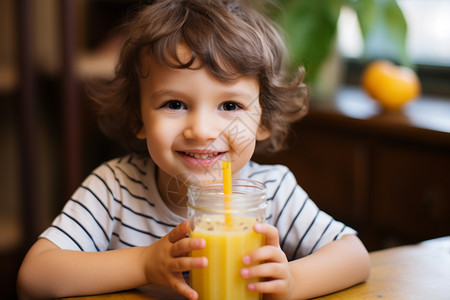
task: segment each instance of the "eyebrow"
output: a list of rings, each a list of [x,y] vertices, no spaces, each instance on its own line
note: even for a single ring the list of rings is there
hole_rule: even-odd
[[[259,93],[255,95],[248,93],[244,91],[223,91],[225,92],[221,93],[221,97],[233,99],[234,98],[244,99],[255,100],[259,98]],[[185,92],[181,91],[165,89],[162,89],[151,93],[151,97],[160,97],[168,95],[173,96],[179,96],[177,95],[183,96]]]
[[[240,98],[244,98],[252,100],[259,98],[259,94],[254,95],[250,93],[238,91],[229,91],[222,94],[227,98],[236,98],[234,97]]]
[[[167,95],[182,95],[183,93],[178,91],[172,90],[163,89],[151,93],[150,95],[152,98],[155,97],[159,97]]]

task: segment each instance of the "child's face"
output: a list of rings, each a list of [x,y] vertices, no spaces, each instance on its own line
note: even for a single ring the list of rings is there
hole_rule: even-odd
[[[137,135],[140,138],[146,139],[149,153],[159,168],[158,181],[158,186],[167,190],[169,183],[174,180],[187,184],[205,180],[213,180],[221,177],[221,161],[227,160],[231,161],[233,174],[242,168],[250,159],[254,151],[256,140],[266,138],[269,134],[259,126],[261,119],[261,108],[259,102],[259,85],[257,80],[249,77],[243,77],[231,83],[226,84],[218,80],[204,67],[198,70],[184,69],[174,69],[158,64],[147,55],[143,55],[142,60],[141,73],[150,75],[140,79],[141,108],[143,127]]]

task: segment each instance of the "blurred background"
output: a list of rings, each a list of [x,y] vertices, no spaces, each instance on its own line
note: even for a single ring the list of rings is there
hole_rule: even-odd
[[[293,61],[306,67],[309,82],[313,89],[309,115],[294,125],[288,148],[283,152],[272,156],[254,155],[257,162],[286,164],[293,170],[300,184],[322,209],[356,229],[370,251],[450,234],[450,18],[450,0],[367,0],[353,1],[301,0],[291,8],[293,1],[281,1],[286,11],[273,15],[286,30]],[[112,30],[146,1],[108,0],[1,0],[0,5],[0,165],[2,170],[0,177],[0,292],[4,299],[15,299],[15,279],[19,265],[26,251],[58,213],[85,176],[103,161],[126,153],[119,145],[103,136],[97,126],[91,106],[83,91],[83,83],[95,77],[110,78],[113,74],[117,51],[121,41],[120,32]],[[423,91],[418,99],[395,112],[387,112],[364,92],[360,85],[361,73],[369,62],[380,57],[413,68],[420,78]],[[376,16],[367,12],[376,11]]]

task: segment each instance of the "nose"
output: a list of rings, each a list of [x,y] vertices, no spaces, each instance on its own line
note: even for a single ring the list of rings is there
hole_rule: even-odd
[[[219,136],[220,132],[218,125],[219,120],[214,116],[214,114],[205,110],[198,110],[191,113],[188,119],[187,125],[184,131],[184,137],[187,139],[193,139],[199,141],[203,141],[214,140]]]

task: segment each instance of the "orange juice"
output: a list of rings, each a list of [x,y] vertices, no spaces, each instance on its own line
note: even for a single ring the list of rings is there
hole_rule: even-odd
[[[193,289],[198,292],[200,300],[212,299],[217,300],[233,299],[234,300],[255,300],[260,299],[261,295],[257,293],[249,291],[246,286],[257,279],[243,279],[240,274],[240,269],[244,267],[242,260],[243,256],[262,246],[264,239],[263,235],[253,232],[253,225],[256,221],[256,218],[237,216],[233,216],[232,221],[232,227],[226,226],[224,216],[213,216],[203,215],[200,221],[198,221],[194,230],[189,234],[193,238],[203,238],[206,242],[206,248],[192,251],[191,256],[196,257],[203,256],[207,257],[209,263],[207,267],[202,269],[195,269],[191,270],[191,282]]]

